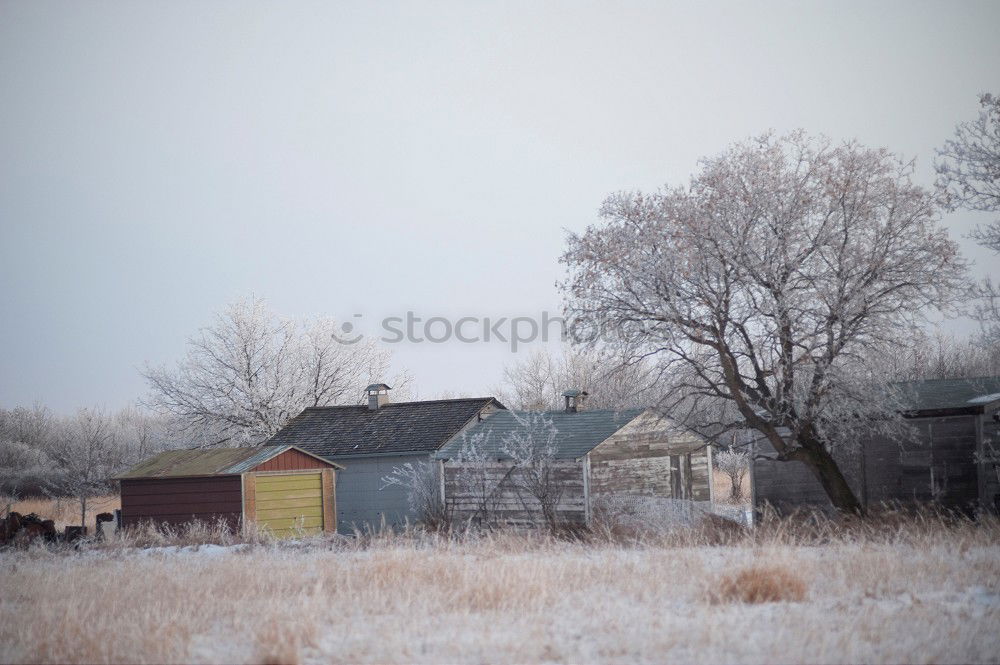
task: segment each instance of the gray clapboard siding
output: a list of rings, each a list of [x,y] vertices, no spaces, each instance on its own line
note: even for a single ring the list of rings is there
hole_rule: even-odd
[[[462,482],[460,464],[453,461],[446,461],[444,465],[445,496],[454,520],[461,523],[472,521],[477,522],[484,520],[481,505],[485,503],[491,519],[501,523],[516,524],[537,524],[542,520],[539,505],[534,498],[518,488],[510,477],[518,472],[511,462],[498,462],[477,466],[477,471],[484,480],[471,486]],[[558,520],[565,524],[578,524],[586,521],[586,509],[582,461],[577,460],[555,460],[554,481],[561,487],[562,491],[557,507]],[[479,488],[488,488],[485,493]]]
[[[411,510],[406,488],[399,485],[386,485],[381,479],[392,473],[393,468],[410,463],[415,465],[424,462],[430,462],[429,454],[376,457],[343,460],[344,469],[337,475],[336,496],[338,515],[338,532],[348,535],[356,530],[379,530],[384,522],[385,526],[398,528],[406,522],[413,523],[421,518]]]

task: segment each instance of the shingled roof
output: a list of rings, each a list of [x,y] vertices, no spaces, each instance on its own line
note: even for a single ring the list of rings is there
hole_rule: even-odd
[[[984,406],[1000,400],[1000,377],[980,377],[976,378],[924,380],[899,383],[903,395],[905,408],[912,412],[955,410],[981,411]]]
[[[416,452],[434,452],[470,422],[476,419],[483,409],[492,404],[501,409],[505,408],[494,397],[471,398],[390,403],[371,411],[367,406],[340,406],[308,408],[294,418],[267,443],[274,445],[294,445],[326,458],[361,456]]]
[[[644,409],[602,410],[571,412],[562,410],[543,412],[547,420],[551,421],[557,432],[555,437],[556,457],[561,458],[576,459],[585,455],[602,442],[643,413]],[[505,438],[518,431],[523,431],[524,425],[517,419],[526,417],[530,412],[500,411],[469,429],[466,435],[471,436],[481,433],[489,434],[478,444],[479,451],[501,460],[507,456],[499,452]],[[438,459],[449,459],[457,456],[463,445],[463,438],[456,438],[434,455]]]

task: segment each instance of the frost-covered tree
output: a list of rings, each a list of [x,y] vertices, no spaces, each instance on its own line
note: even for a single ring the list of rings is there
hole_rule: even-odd
[[[945,195],[947,204],[953,209],[958,207],[987,212],[1000,212],[1000,96],[984,93],[979,96],[980,112],[976,120],[960,123],[955,130],[954,137],[946,142],[938,151],[935,166],[938,176],[937,185]],[[978,228],[974,236],[983,245],[1000,253],[1000,219],[996,219],[986,226]]]
[[[111,415],[114,430],[122,451],[122,465],[131,466],[140,462],[153,455],[166,450],[190,446],[186,440],[175,435],[176,426],[170,417],[154,413],[135,405],[130,405]]]
[[[926,311],[949,306],[965,289],[966,266],[955,244],[937,224],[938,211],[934,196],[911,182],[912,166],[885,150],[866,149],[854,143],[837,144],[797,132],[781,138],[769,135],[730,147],[724,154],[704,160],[688,186],[667,188],[653,194],[621,193],[609,197],[600,209],[603,222],[569,238],[563,260],[570,272],[564,287],[568,310],[580,326],[604,331],[607,342],[634,356],[653,358],[694,413],[719,413],[719,426],[748,427],[760,432],[777,451],[779,460],[807,465],[838,510],[858,513],[863,510],[832,454],[837,446],[853,446],[863,429],[893,421],[895,406],[886,378],[869,371],[865,358],[887,347],[924,319]]]
[[[549,531],[555,532],[559,526],[557,507],[565,485],[558,479],[558,472],[556,439],[558,430],[550,418],[542,412],[511,412],[518,425],[511,431],[504,435],[499,444],[499,451],[511,459],[513,470],[509,477],[509,483],[522,497],[526,512],[532,512],[536,504]]]
[[[894,380],[905,381],[937,379],[972,378],[986,376],[1000,376],[1000,343],[984,343],[983,339],[976,336],[960,337],[940,331],[915,330],[910,337],[901,339],[893,353],[880,353],[871,359],[870,365]]]
[[[563,405],[562,392],[570,388],[585,389],[590,393],[586,403],[587,408],[606,409],[618,409],[638,407],[657,402],[655,375],[647,363],[622,364],[608,354],[589,349],[566,347],[559,356],[543,349],[534,351],[521,360],[505,365],[501,384],[492,391],[507,407],[524,410],[560,409]]]
[[[58,471],[49,456],[49,452],[58,421],[48,409],[40,405],[29,408],[0,409],[0,493],[5,510],[25,495],[41,493]]]
[[[954,135],[937,153],[936,169],[938,174],[937,185],[950,209],[960,208],[991,213],[1000,213],[1000,96],[984,93],[979,97],[980,109],[978,117],[974,120],[961,123],[956,127]],[[988,344],[1000,345],[1000,288],[989,275],[975,286],[977,300],[974,314],[983,326],[983,341]],[[984,225],[979,225],[971,235],[974,241],[1000,255],[1000,216]]]
[[[109,493],[112,487],[111,478],[124,468],[126,455],[115,427],[114,419],[101,409],[80,409],[74,418],[65,420],[59,428],[50,447],[50,456],[60,472],[49,484],[48,489],[55,496],[72,497],[80,507],[81,525],[86,525],[88,499]]]
[[[172,437],[170,425],[165,418],[132,405],[112,414],[99,409],[83,409],[70,416],[59,416],[40,406],[29,408],[0,409],[0,495],[7,497],[3,502],[9,504],[23,497],[46,495],[72,498],[83,504],[81,511],[84,515],[90,498],[112,492],[114,488],[110,480],[113,476],[148,457],[163,450],[188,445],[186,441]]]
[[[383,489],[392,486],[397,486],[406,490],[409,508],[424,524],[433,529],[447,528],[450,523],[451,513],[441,495],[440,463],[432,461],[419,461],[415,463],[409,462],[392,468],[390,473],[382,477]]]
[[[720,451],[713,456],[715,467],[727,475],[730,481],[730,491],[729,498],[731,502],[738,503],[744,500],[743,482],[749,470],[750,454],[746,449],[731,447]]]
[[[398,392],[405,389],[409,379],[404,375],[389,377],[391,354],[368,339],[345,345],[339,341],[337,324],[332,320],[295,321],[274,316],[261,299],[252,298],[235,303],[216,317],[215,323],[188,340],[187,356],[173,369],[147,367],[144,373],[151,387],[150,405],[177,418],[184,432],[201,445],[254,445],[270,437],[305,407],[359,403],[364,386],[377,381],[390,380]]]
[[[455,505],[455,501],[467,501],[473,505],[464,511],[470,515],[469,521],[482,526],[491,526],[495,524],[498,507],[500,485],[506,478],[506,474],[498,472],[498,461],[495,455],[489,453],[493,433],[489,428],[470,434],[466,431],[461,434],[459,451],[452,462],[457,470],[455,479],[456,489],[452,494],[457,496],[447,497],[449,504],[448,509],[450,513],[458,512],[459,505]]]

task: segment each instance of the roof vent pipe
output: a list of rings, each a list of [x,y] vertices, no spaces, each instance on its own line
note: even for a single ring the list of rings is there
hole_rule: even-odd
[[[574,413],[582,409],[585,400],[589,393],[584,390],[574,389],[570,389],[563,392],[562,394],[565,399],[565,408],[566,412]]]
[[[388,392],[392,388],[384,383],[370,384],[365,390],[368,398],[368,409],[374,411],[389,403]]]

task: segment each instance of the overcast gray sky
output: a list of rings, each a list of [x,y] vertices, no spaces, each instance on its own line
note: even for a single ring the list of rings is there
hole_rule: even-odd
[[[556,288],[565,229],[582,230],[608,192],[685,181],[699,159],[749,135],[798,128],[884,147],[918,159],[918,179],[931,183],[933,149],[949,137],[956,122],[975,117],[979,91],[1000,91],[1000,2],[889,3],[391,2],[159,2],[26,2],[0,3],[0,406],[43,402],[61,411],[89,403],[117,407],[146,392],[137,367],[177,360],[187,338],[228,302],[254,292],[285,315],[362,316],[365,325],[413,309],[418,315],[529,316],[561,307]],[[397,362],[412,371],[420,395],[485,393],[512,355],[504,344],[456,344],[393,345]],[[972,212],[945,218],[956,237],[984,219]],[[963,240],[982,272],[990,258]]]

